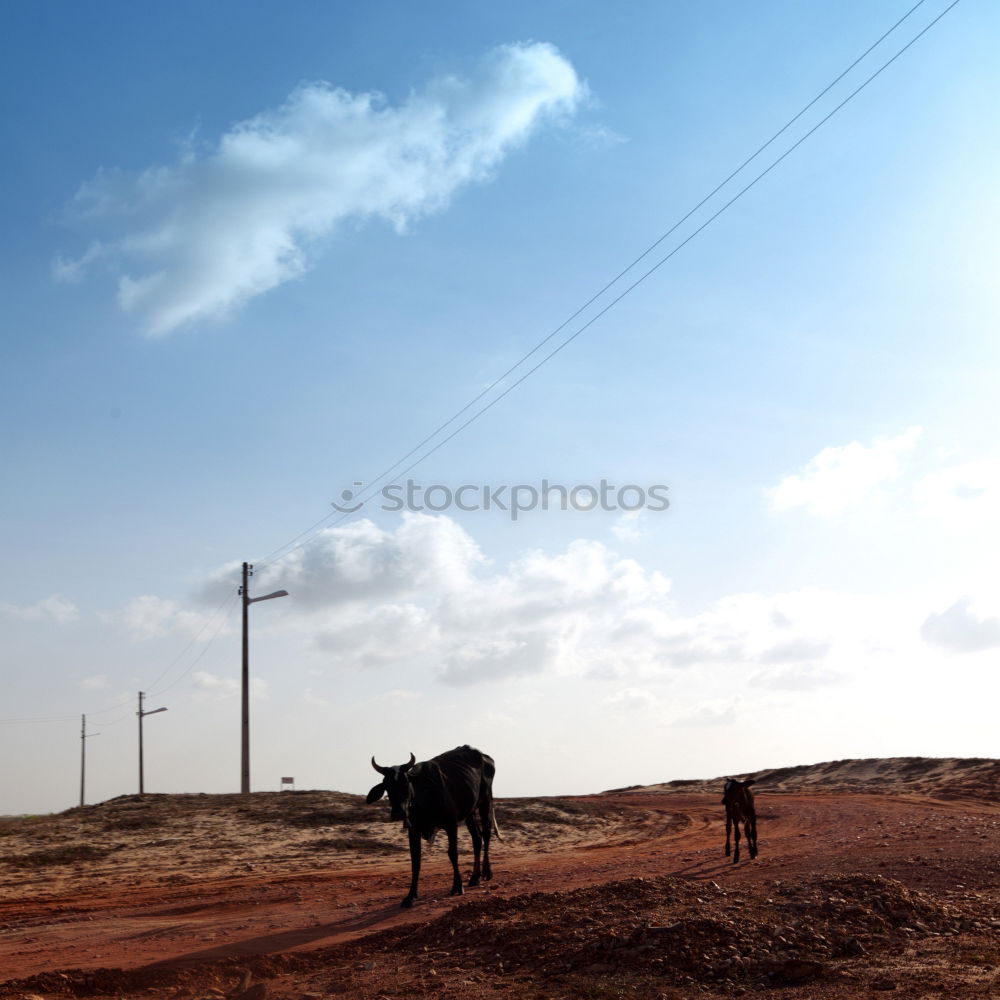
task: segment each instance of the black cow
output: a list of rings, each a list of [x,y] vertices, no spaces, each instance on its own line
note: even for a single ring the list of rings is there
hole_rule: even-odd
[[[754,797],[750,787],[754,783],[754,779],[742,780],[726,779],[722,801],[726,812],[726,836],[725,855],[730,857],[730,835],[731,827],[735,827],[735,850],[733,854],[733,864],[739,863],[740,854],[740,823],[743,823],[751,859],[757,858],[757,835]]]
[[[475,858],[469,887],[492,878],[489,856],[491,833],[495,831],[498,837],[493,808],[492,784],[496,765],[491,757],[470,746],[462,746],[418,764],[412,752],[409,762],[398,766],[380,767],[372,756],[372,767],[384,777],[367,795],[367,803],[373,803],[387,793],[391,807],[391,818],[402,822],[408,833],[411,864],[411,889],[400,905],[409,908],[416,898],[421,859],[421,838],[430,842],[438,829],[445,830],[448,840],[448,856],[453,868],[452,896],[464,893],[458,866],[457,830],[459,822],[464,820],[472,838]]]

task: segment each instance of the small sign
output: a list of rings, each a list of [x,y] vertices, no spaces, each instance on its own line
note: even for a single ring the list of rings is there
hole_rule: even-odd
[[[281,777],[281,786],[291,785],[294,791],[294,777]]]

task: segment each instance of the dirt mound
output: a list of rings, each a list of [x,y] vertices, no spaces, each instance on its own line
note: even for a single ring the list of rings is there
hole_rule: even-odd
[[[860,874],[788,884],[778,881],[755,889],[727,890],[714,881],[700,885],[672,877],[638,878],[562,893],[536,893],[511,899],[484,900],[460,905],[446,915],[423,926],[376,935],[366,941],[367,953],[435,960],[436,967],[456,976],[479,970],[504,975],[555,978],[591,977],[623,971],[677,986],[712,983],[735,988],[755,983],[799,982],[833,970],[833,960],[880,951],[896,951],[902,943],[967,929],[991,932],[990,915],[947,904],[890,879]]]
[[[1000,796],[1000,760],[984,758],[945,758],[903,757],[902,758],[852,759],[769,769],[726,777],[755,778],[755,791],[771,794],[814,792],[831,793],[915,794],[943,798],[981,798],[996,801]],[[708,780],[694,779],[674,780],[651,786],[635,786],[617,791],[712,792],[722,787],[725,776]]]
[[[257,872],[310,871],[329,856],[361,862],[400,855],[399,823],[390,823],[385,806],[367,804],[363,796],[333,791],[298,791],[239,794],[182,794],[128,795],[54,815],[0,818],[0,900],[22,896],[26,870],[32,872],[34,899],[56,898],[79,886],[92,890],[115,885],[124,877],[139,883],[155,870],[166,884],[181,885]],[[626,821],[589,797],[498,799],[497,811],[507,851],[542,851],[573,842],[590,845],[633,835],[643,816],[631,813]]]

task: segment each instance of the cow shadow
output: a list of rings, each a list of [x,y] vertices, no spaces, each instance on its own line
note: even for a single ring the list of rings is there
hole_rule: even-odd
[[[341,939],[338,943],[344,943],[344,935],[359,934],[392,918],[398,918],[401,912],[397,903],[355,916],[311,926],[288,929],[274,933],[232,941],[212,947],[179,955],[140,967],[142,971],[184,968],[222,959],[235,958],[247,958],[283,952],[336,936]]]

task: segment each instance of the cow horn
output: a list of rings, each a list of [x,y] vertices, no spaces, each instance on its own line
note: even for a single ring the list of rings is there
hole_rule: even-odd
[[[382,767],[377,764],[373,755],[371,759],[372,766],[379,774],[385,775],[388,769]]]
[[[415,756],[411,751],[409,764],[407,765],[407,769],[412,768],[416,762]]]

